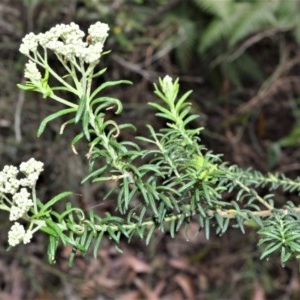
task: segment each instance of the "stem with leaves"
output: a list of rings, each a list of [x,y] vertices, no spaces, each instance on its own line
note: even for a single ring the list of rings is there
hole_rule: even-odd
[[[48,49],[43,47],[44,55],[29,55],[29,59],[45,71],[44,78],[26,76],[30,79],[25,85],[18,85],[22,89],[35,91],[66,106],[43,120],[37,134],[42,135],[49,121],[68,116],[61,129],[61,134],[67,125],[80,125],[83,131],[73,138],[71,146],[76,154],[76,144],[80,142],[87,143],[90,172],[82,181],[103,182],[114,182],[104,199],[114,198],[116,210],[113,214],[107,212],[103,215],[97,215],[94,210],[86,212],[67,201],[62,212],[55,211],[54,205],[73,194],[69,192],[62,193],[47,202],[36,199],[36,208],[28,215],[26,220],[38,225],[38,228],[49,236],[48,253],[49,261],[53,264],[59,244],[70,244],[85,255],[91,247],[96,258],[103,237],[107,236],[118,245],[122,237],[129,240],[136,235],[149,243],[156,230],[167,231],[173,236],[184,226],[188,228],[191,219],[196,220],[209,239],[212,226],[218,235],[224,234],[232,225],[244,232],[246,224],[258,230],[259,245],[262,246],[262,259],[279,250],[283,265],[292,257],[299,259],[300,255],[300,215],[299,208],[289,201],[284,207],[276,207],[276,197],[272,194],[261,195],[260,186],[271,192],[281,188],[285,191],[300,193],[299,179],[290,179],[281,174],[264,174],[250,169],[244,170],[222,161],[220,156],[206,149],[200,138],[202,128],[193,128],[193,122],[198,116],[191,114],[191,107],[188,101],[191,91],[179,96],[179,80],[166,76],[154,85],[154,92],[161,102],[149,103],[157,112],[156,116],[162,118],[166,125],[157,131],[151,125],[147,125],[149,133],[129,141],[120,139],[123,130],[134,130],[134,125],[129,123],[119,124],[107,116],[107,111],[113,109],[117,115],[123,111],[121,100],[103,95],[105,90],[120,84],[130,84],[126,80],[106,81],[94,89],[93,81],[104,73],[107,69],[95,70],[100,57],[96,61],[88,62],[78,54],[68,57],[54,51],[57,58],[67,75],[60,77],[48,63]],[[68,93],[73,101],[62,97],[62,92]],[[51,78],[60,85],[52,87],[49,83]],[[79,43],[83,48],[93,50],[87,43],[83,44]],[[73,252],[70,257],[70,264],[74,258]],[[235,198],[228,202],[228,195]]]

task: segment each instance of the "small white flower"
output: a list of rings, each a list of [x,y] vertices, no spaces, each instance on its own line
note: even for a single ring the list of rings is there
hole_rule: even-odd
[[[12,198],[14,202],[24,213],[29,211],[28,210],[33,206],[33,202],[30,198],[30,194],[27,190],[26,188],[21,188],[20,192],[14,194]]]
[[[42,78],[42,76],[37,67],[36,63],[32,62],[34,61],[28,61],[30,62],[26,63],[25,68],[24,77],[28,79],[33,82],[37,82],[41,80]]]
[[[10,165],[6,165],[5,167],[4,165],[3,172],[6,174],[7,178],[16,178],[16,177],[18,174],[18,169],[14,166]]]
[[[88,32],[91,38],[91,43],[93,44],[98,43],[102,44],[102,48],[105,41],[108,36],[109,27],[107,24],[97,21],[99,22],[97,22],[89,27]]]
[[[162,80],[161,86],[163,92],[168,99],[172,99],[172,101],[174,101],[178,93],[178,87],[179,89],[178,81],[173,82],[173,79],[168,75],[166,75]]]
[[[1,170],[0,175],[0,192],[4,193],[4,185],[6,180],[6,176],[5,175]]]
[[[28,230],[27,231],[24,236],[23,238],[23,242],[24,244],[28,244],[31,240],[33,236],[32,231]]]
[[[103,44],[101,43],[97,43],[93,45],[89,45],[89,46],[87,49],[86,54],[84,58],[84,61],[89,64],[89,63],[93,63],[99,60],[101,57],[103,50]]]
[[[21,186],[23,186],[34,187],[39,177],[40,173],[44,170],[44,166],[43,162],[38,161],[33,158],[31,158],[26,162],[22,162],[20,165],[20,170],[24,175],[25,173],[26,178],[23,178],[19,180]]]
[[[48,31],[44,33],[39,35],[38,38],[39,42],[42,47],[47,48],[61,54],[66,54],[63,52],[67,50],[65,46],[71,46],[74,50],[76,45],[80,45],[84,36],[84,32],[80,30],[79,26],[73,22],[69,25],[63,24],[59,24],[52,28]]]
[[[40,174],[39,172],[33,172],[35,173],[28,174],[26,178],[24,178],[20,179],[20,185],[25,187],[29,187],[31,188],[35,186]]]
[[[30,52],[35,52],[37,51],[38,43],[38,36],[31,32],[32,33],[27,34],[22,40],[22,44],[20,46],[19,51],[23,54],[27,56],[31,55],[30,54]]]
[[[20,181],[17,178],[18,172],[19,172],[17,168],[15,166],[7,165],[6,165],[0,173],[0,192],[5,193],[9,193],[14,194],[18,189],[20,185]]]
[[[8,233],[8,242],[10,246],[15,246],[19,244],[23,239],[25,235],[25,231],[24,226],[17,222],[15,222],[12,226]]]
[[[3,193],[8,193],[13,194],[18,190],[19,186],[19,182],[18,180],[14,180],[10,179],[10,180],[6,182],[4,186],[0,188],[0,191]]]
[[[47,48],[56,52],[59,53],[63,52],[63,51],[65,47],[63,46],[65,46],[63,42],[62,41],[54,40],[50,40],[47,44],[46,46]]]
[[[33,158],[31,158],[26,162],[22,162],[20,165],[20,171],[25,174],[28,175],[35,172],[39,174],[43,171],[43,166],[44,166],[43,162],[38,161]]]
[[[10,213],[9,218],[10,221],[15,221],[22,217],[24,214],[25,213],[23,209],[17,206],[13,205],[12,205],[10,209]]]
[[[163,87],[165,92],[169,90],[172,90],[173,86],[173,79],[168,75],[166,75],[163,79]]]
[[[27,187],[31,187],[33,186],[31,181],[26,177],[27,178],[21,178],[20,181],[20,186]]]

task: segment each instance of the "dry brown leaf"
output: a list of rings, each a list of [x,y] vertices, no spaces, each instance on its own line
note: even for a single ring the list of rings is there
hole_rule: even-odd
[[[81,296],[83,297],[87,297],[91,298],[94,294],[95,290],[95,288],[97,284],[94,279],[89,279],[91,280],[87,280],[81,283],[80,282],[80,287],[78,284],[78,290]]]
[[[147,300],[158,300],[160,299],[160,295],[165,286],[165,282],[161,281],[160,280],[154,289],[150,289],[147,284],[144,283],[141,279],[137,278],[135,278],[134,281],[135,285],[139,288],[140,292],[145,296]]]
[[[265,292],[262,286],[259,282],[256,282],[254,288],[251,300],[264,300],[266,299],[265,294]]]
[[[185,295],[185,298],[191,300],[195,299],[194,289],[193,288],[190,277],[186,276],[188,275],[179,274],[175,276],[174,280],[180,287],[183,291]]]
[[[123,281],[118,279],[112,279],[105,276],[99,276],[101,277],[97,278],[97,283],[102,286],[106,288],[111,289],[116,288],[122,285]]]
[[[5,300],[11,300],[11,295],[9,293],[1,292],[0,293],[0,299]]]
[[[48,292],[45,291],[41,293],[34,299],[37,300],[52,300],[54,299],[53,295],[52,295]],[[1,298],[0,299],[4,299],[3,300],[5,299]],[[13,298],[8,298],[11,299]]]
[[[183,300],[183,297],[181,292],[177,290],[178,291],[175,291],[166,295],[159,300]],[[187,300],[186,298],[185,300]]]
[[[209,284],[208,279],[206,275],[201,273],[201,274],[198,275],[198,288],[202,291],[207,291],[209,288]]]
[[[149,272],[151,268],[150,265],[139,259],[131,255],[128,255],[124,256],[124,261],[126,264],[128,266],[134,270],[135,272],[140,273],[147,273]]]
[[[294,268],[292,277],[291,278],[289,285],[289,288],[288,288],[293,294],[297,295],[298,294],[299,296],[300,292],[300,284],[298,272],[297,268]]]
[[[12,279],[12,284],[10,293],[11,295],[11,300],[18,300],[23,298],[24,294],[24,283],[22,273],[16,261],[14,261],[10,268],[10,274]]]
[[[139,300],[141,299],[141,295],[139,291],[132,291],[128,292],[119,297],[118,300]]]
[[[173,258],[175,259],[170,259],[169,261],[169,265],[176,269],[181,270],[188,270],[190,267],[188,260],[183,258]]]

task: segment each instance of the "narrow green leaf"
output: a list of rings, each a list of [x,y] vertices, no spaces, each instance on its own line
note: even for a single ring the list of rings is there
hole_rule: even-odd
[[[175,236],[175,220],[172,220],[170,223],[170,234],[173,239]]]
[[[71,244],[73,244],[68,237],[64,235],[60,227],[56,223],[49,219],[47,219],[46,222],[47,226],[53,229],[64,245],[65,245],[69,242]]]
[[[140,215],[138,219],[140,219],[138,221],[138,225],[141,225],[143,221],[144,215],[146,214],[147,210],[147,209],[144,205],[141,211]],[[143,228],[145,227],[140,227]],[[144,233],[144,228],[143,231]]]
[[[96,258],[97,258],[98,254],[98,251],[101,244],[102,238],[103,240],[104,231],[101,231],[98,236],[95,243],[93,251],[93,257]]]
[[[210,225],[209,218],[206,218],[204,222],[205,228],[205,236],[208,241],[210,237]]]
[[[183,212],[180,216],[180,218],[178,220],[175,230],[178,231],[179,231],[180,227],[181,229],[182,224],[184,221],[189,222],[187,221],[188,219]]]
[[[258,233],[264,235],[264,240],[265,238],[281,241],[282,238],[281,237],[279,232],[275,232],[271,231],[272,229],[268,227],[266,228],[260,229]]]
[[[81,140],[84,136],[84,135],[82,132],[78,134],[72,139],[71,144],[73,146]]]
[[[184,120],[187,115],[189,115],[191,109],[192,108],[188,107],[184,109],[179,113],[179,118],[182,120]]]
[[[25,84],[17,84],[17,87],[22,90],[27,91],[38,91],[38,89],[32,84],[28,82],[28,83],[24,85]]]
[[[209,187],[203,182],[202,181],[202,186],[204,194],[204,196],[210,206],[212,206],[212,201],[210,196]]]
[[[88,230],[84,230],[82,235],[80,236],[80,240],[79,241],[80,245],[84,245],[87,239],[88,235]]]
[[[75,119],[75,123],[78,123],[81,118],[82,115],[84,110],[86,109],[86,99],[85,95],[83,95],[80,100],[79,103],[76,114]]]
[[[153,235],[156,228],[157,227],[153,224],[150,229],[147,235],[146,240],[146,245],[149,245],[149,243]]]
[[[107,68],[104,68],[100,70],[94,74],[93,74],[92,78],[96,78],[100,76],[106,72]]]
[[[283,265],[289,260],[292,254],[292,253],[287,250],[286,247],[282,247],[281,249],[281,253],[280,258]]]
[[[57,195],[51,199],[45,204],[43,206],[40,211],[40,213],[44,213],[45,212],[49,209],[56,203],[62,199],[67,197],[73,194],[74,193],[70,192],[66,191],[68,192],[63,192]]]
[[[85,109],[83,116],[82,122],[82,126],[83,132],[87,140],[90,141],[90,134],[89,125],[90,119],[89,112],[86,110]]]
[[[109,166],[105,165],[104,166],[100,168],[95,170],[85,177],[84,178],[81,182],[82,183],[86,182],[92,178],[94,178],[93,181],[94,182],[98,181],[96,180],[98,179],[94,177],[100,176],[100,175],[105,173],[107,171],[108,167]]]
[[[47,251],[48,260],[50,264],[54,264],[56,262],[55,260],[55,256],[58,245],[58,238],[55,236],[49,236],[49,241]]]
[[[263,258],[267,257],[271,254],[277,250],[281,247],[281,243],[272,243],[268,245],[263,251],[262,256],[261,254],[260,259],[265,259]]]
[[[296,252],[300,253],[300,246],[298,241],[298,243],[293,241],[289,241],[291,242],[288,242],[288,245],[290,249],[294,252]]]
[[[150,101],[149,105],[155,108],[162,113],[157,113],[156,115],[173,121],[175,120],[174,115],[167,109],[159,104],[151,102]]]
[[[199,117],[198,115],[191,115],[189,116],[185,119],[183,121],[184,126],[186,126],[190,123],[196,119],[200,118]],[[188,131],[192,134],[195,135],[199,133],[203,128],[197,128],[192,131]]]
[[[111,228],[108,224],[107,228],[107,232],[109,233],[110,238],[111,238],[117,243],[119,243],[120,239],[120,231],[118,231],[116,232],[115,230],[111,229]]]
[[[188,91],[182,96],[181,97],[177,102],[175,106],[176,111],[180,111],[185,105],[190,105],[190,103],[185,102],[187,98],[191,95],[192,91],[190,91],[192,90]]]
[[[69,114],[75,112],[77,108],[66,108],[68,109],[64,109],[50,115],[43,119],[43,121],[41,123],[37,132],[37,136],[40,137],[42,133],[43,133],[48,122],[53,121],[53,120],[58,118],[64,115]]]
[[[122,102],[119,99],[111,97],[103,96],[105,97],[99,97],[95,99],[92,100],[90,105],[93,107],[96,105],[97,105],[97,107],[94,112],[95,115],[99,115],[101,111],[106,110],[110,108],[112,108],[114,109],[116,114],[118,114],[122,112],[123,108]],[[101,103],[101,105],[98,104]]]
[[[102,84],[97,88],[95,90],[92,94],[90,98],[93,99],[94,99],[97,94],[103,90],[109,87],[121,84],[130,84],[128,85],[132,84],[132,82],[125,80],[120,80],[116,81],[108,81]]]

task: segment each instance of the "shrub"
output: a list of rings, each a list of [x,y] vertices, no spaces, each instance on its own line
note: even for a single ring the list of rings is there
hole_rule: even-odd
[[[66,199],[71,196],[73,192],[64,192],[47,201],[36,197],[36,184],[44,165],[33,158],[17,167],[7,165],[0,173],[0,183],[1,209],[9,212],[9,218],[13,223],[8,235],[9,249],[21,243],[27,244],[38,230],[48,235],[48,258],[50,263],[54,263],[57,249],[60,244],[71,244],[74,250],[70,255],[71,265],[77,250],[84,255],[92,248],[96,258],[103,237],[108,236],[118,247],[121,237],[128,240],[137,235],[148,244],[157,230],[169,232],[173,238],[182,226],[188,228],[190,219],[196,219],[208,238],[212,229],[220,236],[231,227],[239,228],[244,233],[246,225],[254,228],[258,234],[258,244],[262,250],[261,259],[278,252],[283,265],[291,258],[299,258],[300,252],[299,209],[290,201],[280,208],[276,203],[276,198],[272,193],[279,189],[299,193],[300,189],[299,179],[290,179],[281,174],[264,174],[251,169],[244,170],[222,161],[221,156],[213,153],[201,143],[201,128],[191,128],[196,115],[191,114],[191,107],[188,101],[191,91],[179,95],[179,80],[166,76],[154,84],[154,92],[161,102],[149,103],[157,112],[156,116],[165,120],[165,126],[157,131],[148,124],[149,136],[138,136],[131,141],[119,139],[122,130],[134,130],[134,124],[118,124],[113,118],[109,118],[108,110],[120,114],[123,108],[122,101],[105,95],[106,88],[121,84],[131,84],[125,80],[105,82],[93,89],[93,81],[107,70],[97,68],[103,54],[103,46],[110,30],[106,24],[99,22],[89,27],[87,38],[83,40],[85,35],[76,24],[55,26],[45,33],[35,35],[31,33],[24,37],[20,52],[29,57],[25,69],[26,84],[18,84],[21,89],[38,92],[44,97],[61,103],[65,107],[42,120],[38,133],[40,137],[49,122],[62,117],[66,120],[61,127],[61,134],[70,126],[81,126],[81,132],[70,141],[74,153],[79,142],[86,143],[88,148],[86,155],[89,161],[90,171],[82,181],[103,182],[113,182],[105,198],[114,197],[116,212],[97,215],[94,210],[85,211]],[[53,52],[64,69],[65,74],[58,74],[47,58]],[[64,210],[56,211],[55,204],[66,200]],[[235,199],[229,202],[228,195]],[[262,186],[267,193],[260,192]]]

